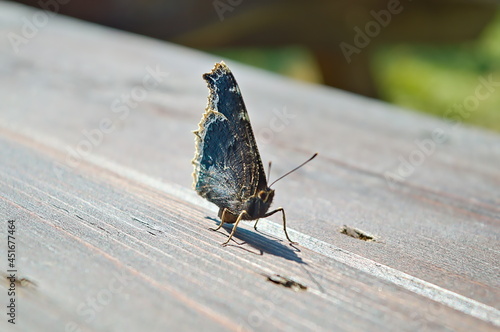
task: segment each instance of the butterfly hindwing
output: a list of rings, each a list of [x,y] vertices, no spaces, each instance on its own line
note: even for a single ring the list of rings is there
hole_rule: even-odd
[[[232,206],[239,203],[239,190],[234,184],[240,182],[240,178],[244,169],[241,163],[241,158],[228,157],[241,154],[238,149],[239,144],[231,133],[229,121],[221,113],[211,112],[206,115],[202,122],[202,129],[199,134],[202,139],[199,143],[199,152],[197,156],[195,175],[195,190],[202,196],[219,206]]]

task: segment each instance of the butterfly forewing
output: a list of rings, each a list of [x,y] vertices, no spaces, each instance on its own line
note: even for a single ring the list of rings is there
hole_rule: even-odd
[[[202,75],[208,84],[210,92],[207,108],[196,132],[196,153],[193,162],[195,167],[194,176],[194,188],[199,194],[220,207],[236,212],[241,208],[243,203],[258,191],[267,188],[266,178],[247,112],[238,86],[229,68],[222,62],[216,65],[212,72]]]

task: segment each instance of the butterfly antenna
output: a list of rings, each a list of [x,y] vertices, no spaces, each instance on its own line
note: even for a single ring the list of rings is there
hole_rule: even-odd
[[[318,154],[319,153],[315,153],[314,155],[304,162],[290,171],[286,173],[274,181],[268,186],[270,187],[275,183],[283,178],[297,170],[315,158]]]
[[[270,180],[271,168],[272,163],[273,162],[269,161],[268,168],[268,177],[267,182],[271,181]]]

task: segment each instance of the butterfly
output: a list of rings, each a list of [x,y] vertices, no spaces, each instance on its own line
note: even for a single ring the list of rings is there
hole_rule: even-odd
[[[268,217],[278,212],[282,212],[284,232],[288,241],[294,243],[290,238],[286,229],[286,218],[284,209],[280,207],[268,212],[276,191],[268,186],[266,177],[249,118],[239,87],[232,73],[223,61],[216,63],[212,71],[203,75],[209,89],[208,104],[196,131],[194,131],[196,152],[192,163],[194,167],[193,177],[194,177],[193,187],[198,194],[219,207],[218,217],[222,220],[216,230],[220,229],[226,223],[234,223],[233,228],[225,245],[232,239],[240,220],[256,220],[253,228],[257,229],[258,219]],[[278,179],[273,183],[294,171],[317,156],[317,152],[310,159]]]

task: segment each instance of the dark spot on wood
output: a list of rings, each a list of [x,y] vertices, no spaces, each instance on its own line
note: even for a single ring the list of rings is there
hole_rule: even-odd
[[[136,221],[144,225],[150,226],[149,225],[148,223],[134,217],[132,217],[132,220]]]
[[[138,222],[145,226],[145,227],[150,229],[151,231],[145,230],[149,233],[155,236],[158,234],[163,234],[164,232],[164,231],[146,222],[134,217],[130,217],[133,218],[131,219]],[[151,232],[152,230],[154,232]]]
[[[97,228],[103,231],[108,234],[111,234],[108,230],[98,225],[95,225]]]
[[[267,276],[267,279],[272,282],[283,286],[287,288],[290,288],[295,291],[303,291],[307,290],[307,286],[306,286],[287,277],[285,277],[277,274],[275,275]]]
[[[21,278],[16,278],[14,282],[16,285],[22,288],[36,288],[37,286],[37,284],[33,281],[27,278],[23,278],[25,277]],[[10,275],[2,273],[3,277],[7,280],[6,281],[7,286],[11,281]]]
[[[361,240],[371,242],[377,242],[375,237],[372,235],[366,232],[356,228],[350,227],[346,225],[345,225],[340,228],[340,233]]]
[[[66,209],[58,206],[54,204],[50,204],[56,208],[66,212],[67,213],[68,213],[70,212]]]
[[[28,288],[36,288],[37,286],[37,284],[33,281],[30,280],[26,278],[20,278],[22,279],[18,279],[17,282],[21,287]]]

